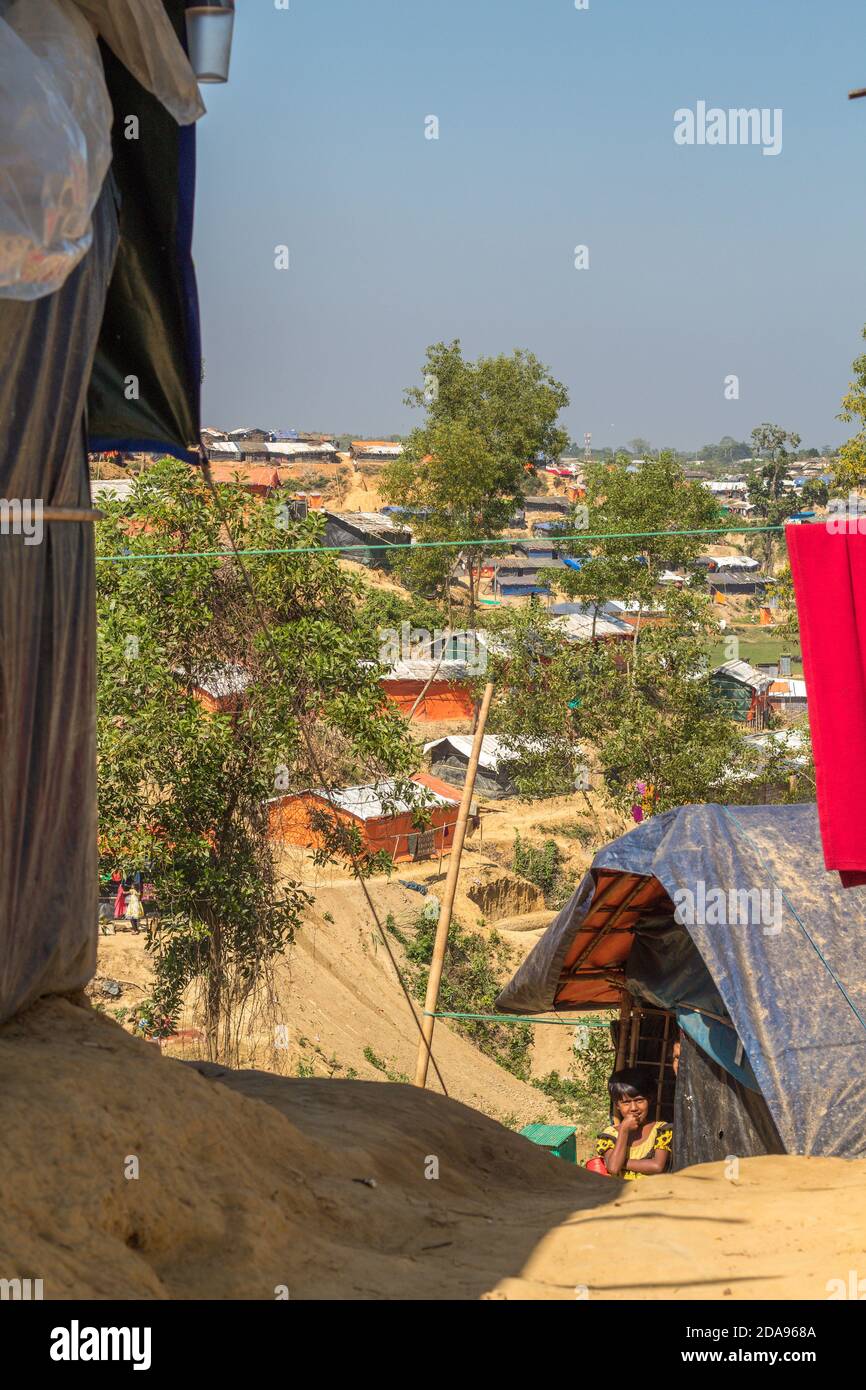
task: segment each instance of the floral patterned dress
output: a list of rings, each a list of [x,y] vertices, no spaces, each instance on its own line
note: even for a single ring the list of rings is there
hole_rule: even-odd
[[[651,1127],[645,1138],[631,1144],[628,1156],[629,1160],[650,1158],[656,1149],[670,1151],[673,1137],[673,1128],[668,1122],[657,1121]],[[597,1135],[596,1144],[596,1155],[602,1158],[614,1148],[618,1134],[618,1127],[612,1124]],[[649,1175],[641,1173],[623,1170],[618,1176],[625,1180],[635,1180]]]

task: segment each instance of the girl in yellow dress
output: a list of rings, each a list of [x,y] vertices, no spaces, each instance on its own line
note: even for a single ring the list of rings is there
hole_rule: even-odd
[[[653,1085],[651,1076],[637,1068],[627,1068],[614,1073],[607,1082],[615,1117],[613,1123],[597,1135],[596,1154],[602,1160],[609,1175],[631,1180],[664,1172],[669,1163],[673,1132],[670,1123],[657,1120],[650,1122],[649,1117]]]

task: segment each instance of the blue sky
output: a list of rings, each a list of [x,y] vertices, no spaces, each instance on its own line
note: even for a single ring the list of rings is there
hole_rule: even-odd
[[[637,435],[686,449],[728,434],[744,439],[761,420],[779,423],[818,445],[847,436],[835,417],[866,318],[866,101],[848,102],[847,90],[866,85],[866,14],[855,0],[592,0],[584,11],[567,0],[297,0],[279,11],[271,0],[238,0],[231,82],[202,89],[209,111],[200,123],[195,251],[202,304],[205,354],[204,423],[390,434],[409,429],[418,416],[402,404],[404,387],[420,380],[426,344],[459,337],[468,356],[531,348],[570,389],[564,422],[576,438],[589,429],[597,446],[624,442]],[[673,141],[674,111],[702,101],[710,107],[782,108],[783,143],[776,158],[753,146],[679,146]],[[289,246],[290,269],[274,269],[274,247]],[[589,269],[574,269],[575,246],[589,247]],[[739,377],[739,400],[724,398],[727,375]],[[425,139],[425,117],[439,118],[439,140]]]

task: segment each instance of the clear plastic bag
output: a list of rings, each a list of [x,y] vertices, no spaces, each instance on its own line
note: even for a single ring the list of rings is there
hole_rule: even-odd
[[[71,0],[13,0],[0,20],[0,296],[28,301],[55,292],[92,244],[91,217],[111,159],[112,110],[95,33]]]
[[[205,112],[194,74],[161,0],[12,0],[3,7],[0,22],[0,297],[29,301],[55,292],[89,249],[92,240],[91,217],[111,160],[112,110],[97,39],[98,31],[135,78],[169,110],[179,124],[189,124]]]
[[[167,14],[162,0],[76,0],[77,4],[115,54],[142,86],[159,100],[181,125],[191,124],[206,112],[195,75]]]

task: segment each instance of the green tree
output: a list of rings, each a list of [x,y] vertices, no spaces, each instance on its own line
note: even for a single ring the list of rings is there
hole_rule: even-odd
[[[665,591],[665,623],[644,627],[634,645],[626,670],[622,670],[615,650],[606,647],[607,672],[595,681],[593,725],[608,797],[618,809],[627,812],[636,799],[635,783],[645,783],[650,790],[650,807],[655,814],[686,803],[737,799],[737,774],[744,764],[744,744],[738,731],[716,699],[708,671],[707,650],[714,633],[709,601],[704,594],[687,589]]]
[[[783,485],[794,454],[801,442],[799,435],[772,424],[764,423],[752,430],[752,438],[755,455],[764,459],[749,481],[748,494],[759,518],[768,527],[779,527],[800,502],[797,494]],[[766,572],[771,573],[780,535],[779,531],[764,531],[752,541]]]
[[[449,344],[439,343],[428,347],[421,386],[408,388],[406,403],[426,410],[425,424],[411,433],[401,457],[388,466],[383,475],[383,491],[388,500],[418,512],[414,525],[416,541],[473,541],[502,534],[524,495],[537,461],[559,457],[567,444],[567,433],[557,426],[558,415],[568,402],[568,392],[531,353],[522,351],[470,361],[464,358],[458,339]],[[429,594],[444,595],[457,562],[463,569],[468,583],[470,620],[474,615],[482,557],[480,546],[468,546],[461,557],[458,546],[426,550],[422,546],[405,553],[397,565],[410,586]]]
[[[493,680],[494,695],[488,720],[488,731],[498,736],[507,762],[507,775],[521,796],[537,798],[570,793],[582,780],[585,752],[577,718],[579,694],[588,663],[578,647],[564,640],[558,622],[536,603],[524,607],[504,608],[489,615],[488,628],[491,655],[488,670],[478,684]]]
[[[836,489],[843,495],[861,488],[866,482],[866,353],[860,353],[852,363],[853,378],[841,402],[841,409],[837,418],[847,423],[858,421],[859,427],[854,435],[840,447],[834,467],[834,481]],[[861,331],[861,337],[866,340],[866,325]]]
[[[239,487],[218,487],[219,508],[196,470],[165,460],[137,479],[131,498],[104,504],[107,518],[98,528],[98,724],[101,868],[127,871],[147,865],[158,896],[159,922],[147,934],[156,978],[155,1007],[170,1029],[190,984],[199,986],[211,1055],[235,1056],[238,1024],[274,960],[290,940],[309,898],[302,884],[280,879],[268,830],[268,798],[325,782],[330,785],[392,775],[399,796],[417,757],[401,718],[384,707],[376,672],[377,645],[373,625],[354,620],[365,592],[332,554],[264,555],[248,562],[252,596],[236,561],[202,553],[225,550],[226,524],[242,549],[314,545],[321,534],[321,520],[292,521],[277,501],[253,506]],[[232,695],[218,709],[206,709],[193,691],[214,681]],[[352,847],[334,820],[329,847],[346,854]],[[193,551],[198,558],[135,560],[124,555],[171,555]],[[269,642],[260,631],[260,610],[269,629]]]
[[[589,559],[579,571],[556,572],[556,586],[571,599],[580,599],[595,609],[614,598],[638,604],[636,634],[640,633],[643,611],[657,602],[657,579],[667,569],[676,570],[687,566],[707,546],[706,536],[681,533],[711,530],[724,524],[714,496],[698,482],[685,481],[681,465],[667,451],[637,467],[619,460],[613,465],[595,464],[586,469],[588,535],[609,535],[611,539],[566,543],[566,552]]]
[[[829,485],[821,479],[808,479],[800,491],[800,503],[807,506],[826,507],[829,500]]]

